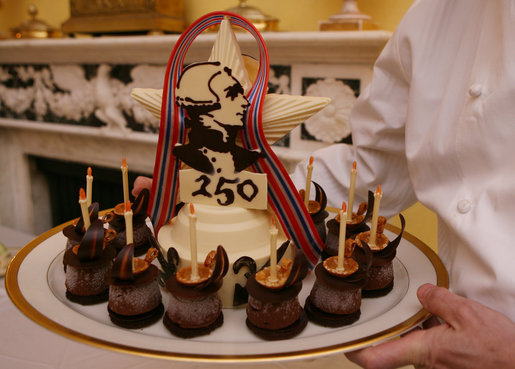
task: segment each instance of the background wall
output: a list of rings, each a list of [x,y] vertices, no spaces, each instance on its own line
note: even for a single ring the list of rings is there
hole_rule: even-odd
[[[343,0],[248,0],[248,5],[259,7],[265,13],[280,19],[279,27],[281,31],[316,31],[320,20],[327,20],[331,15],[339,13]],[[27,11],[29,4],[34,3],[39,11],[38,18],[43,19],[52,26],[58,28],[69,16],[70,9],[68,0],[0,0],[0,32],[7,34],[10,27],[16,26],[29,18]],[[360,0],[359,5],[362,12],[371,16],[381,29],[393,31],[413,0]],[[407,218],[407,231],[424,241],[433,248],[437,247],[436,229],[437,225],[436,216],[420,204],[416,204],[404,213]],[[185,16],[188,24],[207,12],[226,9],[238,5],[238,0],[185,0]],[[393,223],[399,225],[394,218]],[[293,12],[296,16],[290,16]]]
[[[316,31],[319,21],[328,19],[331,15],[339,13],[342,5],[342,0],[248,0],[247,5],[257,7],[267,14],[280,19],[279,27],[281,31]],[[70,11],[69,0],[0,0],[1,5],[0,12],[0,32],[7,34],[10,28],[18,25],[29,17],[27,13],[28,6],[32,3],[36,5],[39,11],[38,18],[43,19],[52,26],[58,28],[69,16]],[[412,4],[413,0],[359,0],[359,5],[362,12],[371,16],[378,25],[384,30],[393,31],[407,9]],[[185,16],[188,24],[205,13],[216,10],[224,10],[238,5],[238,0],[184,0],[185,6]],[[289,15],[296,13],[294,17]]]

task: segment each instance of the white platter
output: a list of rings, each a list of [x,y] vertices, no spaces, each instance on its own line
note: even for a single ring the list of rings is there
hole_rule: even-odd
[[[110,322],[107,312],[107,303],[91,306],[83,306],[68,301],[65,296],[64,275],[62,260],[65,239],[61,231],[69,222],[44,233],[24,247],[15,257],[9,266],[6,276],[6,287],[11,299],[22,312],[40,325],[69,338],[104,348],[140,355],[195,362],[259,362],[310,358],[362,348],[396,336],[415,327],[430,316],[421,306],[416,296],[417,287],[425,283],[431,283],[448,288],[447,272],[439,258],[430,248],[414,237],[405,233],[399,246],[394,264],[395,282],[393,290],[384,297],[363,299],[360,319],[350,326],[339,328],[326,328],[310,323],[298,337],[282,341],[263,341],[252,334],[245,326],[245,309],[224,309],[224,325],[209,335],[192,339],[180,339],[172,336],[160,322],[144,329],[130,330],[117,327]],[[305,280],[299,299],[303,303],[311,288],[314,277],[311,273]],[[398,229],[387,225],[387,237],[393,238]],[[162,291],[165,308],[167,303],[166,292]]]

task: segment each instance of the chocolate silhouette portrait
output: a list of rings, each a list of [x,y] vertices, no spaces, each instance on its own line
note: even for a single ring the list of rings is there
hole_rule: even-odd
[[[236,139],[239,132],[243,127],[246,113],[249,103],[244,94],[243,86],[231,74],[231,69],[223,66],[220,62],[194,63],[185,68],[177,84],[176,91],[176,104],[183,109],[185,127],[189,130],[187,143],[175,146],[172,153],[187,165],[199,171],[210,175],[219,174],[225,174],[230,175],[243,170],[254,163],[261,156],[260,152],[246,149],[236,144]]]

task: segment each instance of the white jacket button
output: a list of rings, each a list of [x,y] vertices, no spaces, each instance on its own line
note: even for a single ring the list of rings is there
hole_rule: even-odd
[[[479,97],[482,93],[482,86],[479,84],[474,84],[470,87],[469,91],[469,95],[473,97]]]
[[[469,200],[463,199],[458,202],[457,207],[458,211],[463,214],[467,213],[471,210],[472,206],[471,202]]]

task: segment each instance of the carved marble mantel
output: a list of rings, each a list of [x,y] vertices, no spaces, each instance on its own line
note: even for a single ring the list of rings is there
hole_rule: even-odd
[[[132,87],[161,88],[165,67],[178,35],[161,36],[108,37],[84,39],[30,40],[0,40],[0,168],[0,190],[4,201],[0,209],[0,225],[36,234],[49,228],[47,188],[28,158],[32,155],[117,168],[124,155],[134,171],[152,173],[157,137],[158,122],[128,97]],[[349,139],[345,126],[353,100],[371,79],[373,64],[391,34],[383,31],[341,32],[263,33],[270,55],[271,66],[270,87],[273,91],[294,94],[329,94],[339,104],[334,104],[318,118],[320,128],[338,122],[343,143]],[[315,122],[310,122],[292,133],[286,145],[274,149],[289,169],[315,149],[329,144]],[[187,55],[186,62],[202,60],[208,57],[215,38],[215,34],[205,34],[197,38]],[[250,35],[237,34],[243,53],[256,55],[256,44]]]

